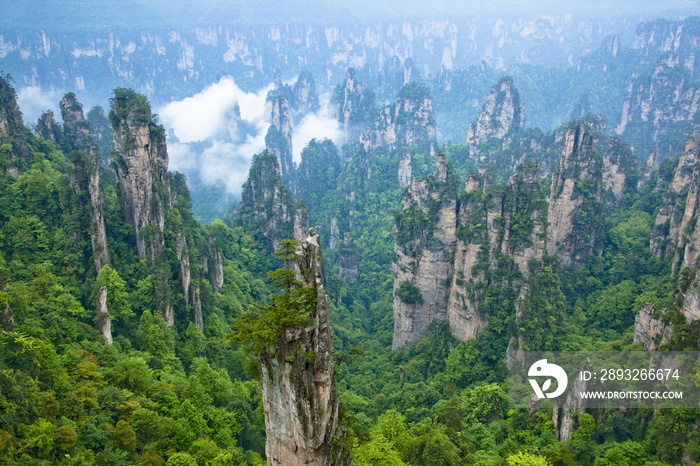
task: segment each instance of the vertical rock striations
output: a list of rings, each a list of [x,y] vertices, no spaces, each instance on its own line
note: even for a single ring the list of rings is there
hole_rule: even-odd
[[[64,133],[63,144],[63,150],[67,153],[73,150],[77,150],[88,154],[89,148],[94,145],[91,140],[89,125],[84,116],[81,104],[77,101],[74,93],[71,92],[64,95],[59,105],[63,122],[63,129]]]
[[[487,295],[490,287],[494,287],[512,290],[512,301],[522,300],[526,294],[523,281],[528,277],[530,261],[540,259],[545,253],[545,239],[548,214],[537,164],[519,167],[505,187],[494,187],[490,175],[473,175],[468,178],[465,188],[465,195],[460,207],[455,264],[447,312],[447,318],[452,334],[460,340],[467,340],[475,337],[477,333],[487,325],[489,316],[492,311]]]
[[[188,200],[189,196],[184,178],[177,176],[171,177],[168,171],[168,157],[164,128],[152,119],[150,106],[144,96],[127,89],[115,89],[109,116],[113,128],[114,148],[112,164],[116,172],[121,204],[125,218],[135,228],[137,251],[139,259],[147,259],[155,270],[161,258],[161,253],[167,248],[175,252],[179,273],[173,274],[168,267],[161,267],[156,274],[155,292],[158,306],[168,324],[173,326],[175,318],[173,306],[174,294],[170,287],[171,280],[177,274],[182,287],[186,313],[193,306],[194,321],[200,328],[204,327],[199,298],[199,281],[192,279],[192,264],[188,242],[188,230],[178,207],[178,197]],[[166,233],[166,217],[170,223]]]
[[[394,249],[395,258],[392,267],[394,278],[394,321],[393,348],[402,348],[422,337],[433,320],[444,321],[446,317],[456,242],[457,207],[457,176],[443,155],[437,155],[435,172],[427,178],[414,180],[404,196],[402,208],[396,219],[396,241]]]
[[[299,239],[295,234],[303,230],[308,224],[308,213],[304,205],[296,202],[292,193],[282,183],[280,167],[276,155],[265,150],[263,153],[255,155],[249,173],[248,179],[243,186],[241,205],[239,212],[239,220],[246,231],[254,235],[259,241],[267,243],[270,248],[274,248],[277,243],[283,239],[292,237]]]
[[[62,140],[63,134],[60,126],[56,123],[53,111],[52,110],[48,110],[41,115],[41,116],[38,120],[35,129],[35,135],[47,139],[60,145]]]
[[[324,288],[319,235],[311,228],[306,239],[300,243],[297,249],[297,273],[305,287],[310,287],[315,291],[316,305],[310,316],[312,322],[306,328],[284,330],[283,342],[273,354],[265,354],[261,356],[262,395],[266,429],[266,453],[268,466],[340,466],[352,463],[342,441],[345,432],[339,427],[338,403],[339,399],[334,380],[334,363],[331,350],[333,334],[330,324],[327,296]]]
[[[672,180],[664,196],[664,200],[655,220],[651,235],[650,246],[652,252],[661,258],[671,260],[672,270],[676,272],[686,267],[697,268],[700,251],[700,229],[697,224],[697,218],[700,201],[700,147],[696,139],[689,139],[685,145],[685,149],[681,155]]]
[[[491,90],[476,122],[472,123],[469,128],[466,143],[471,155],[481,163],[493,162],[494,151],[488,146],[498,146],[498,150],[502,150],[509,146],[524,128],[524,107],[511,77],[503,77]]]
[[[24,124],[21,113],[18,106],[16,93],[14,89],[3,76],[0,76],[0,146],[4,146],[0,154],[6,153],[3,158],[7,158],[6,164],[4,168],[15,178],[19,177],[20,172],[28,167],[30,154],[26,144],[26,137]]]
[[[277,157],[281,172],[281,178],[288,185],[293,173],[292,130],[292,118],[288,99],[282,95],[270,93],[267,98],[267,104],[269,109],[270,119],[270,126],[265,138],[266,148],[270,153],[274,153]]]
[[[302,113],[314,112],[320,109],[319,99],[317,93],[314,79],[312,73],[307,69],[303,69],[300,73],[293,89],[294,95],[294,105],[295,109]]]
[[[548,218],[550,225],[546,251],[551,255],[559,255],[564,266],[580,261],[596,249],[595,245],[602,239],[603,229],[602,205],[603,185],[602,180],[603,160],[597,150],[600,136],[590,123],[583,121],[578,121],[569,124],[564,137],[564,144],[558,170],[553,173],[550,194]]]
[[[360,136],[360,142],[369,153],[381,147],[385,147],[389,150],[399,149],[399,158],[398,179],[401,187],[406,187],[411,183],[412,175],[412,152],[419,151],[435,156],[436,148],[436,118],[429,89],[420,83],[409,83],[401,89],[394,104],[383,108],[377,115],[372,126],[364,131]]]
[[[369,89],[365,89],[358,79],[354,68],[349,68],[343,84],[336,87],[331,100],[332,109],[343,130],[344,139],[339,142],[339,147],[343,147],[345,143],[357,141],[363,129],[372,121],[375,109],[374,96],[373,92]],[[344,153],[341,156],[346,157]]]
[[[126,218],[135,228],[138,257],[142,259],[149,258],[153,263],[164,246],[165,210],[171,206],[170,197],[170,184],[168,174],[168,158],[164,128],[152,122],[150,106],[145,97],[130,90],[117,89],[112,100],[112,108],[109,115],[113,128],[114,145],[113,166],[116,172],[122,206]]]
[[[664,308],[658,317],[656,314],[656,309],[653,305],[646,303],[636,316],[634,326],[634,343],[641,343],[646,351],[654,351],[658,349],[660,345],[667,343],[673,335],[673,328],[671,324],[664,322],[664,317],[668,314]]]
[[[99,164],[99,153],[95,147],[89,148],[89,158],[90,168],[88,174],[88,191],[90,196],[91,208],[91,225],[90,232],[94,262],[97,274],[106,265],[110,263],[109,252],[107,246],[106,230],[105,225],[103,209],[103,196],[100,187]]]
[[[96,308],[97,319],[96,320],[97,329],[101,332],[107,343],[111,345],[113,342],[111,330],[111,321],[108,310],[107,303],[107,296],[108,290],[106,286],[102,286],[99,291],[97,299]]]

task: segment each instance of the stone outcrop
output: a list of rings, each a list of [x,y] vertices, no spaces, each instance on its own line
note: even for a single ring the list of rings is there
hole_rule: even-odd
[[[435,173],[426,179],[415,180],[406,195],[401,213],[397,219],[394,272],[394,348],[401,348],[421,338],[433,320],[447,320],[452,334],[461,341],[473,338],[488,324],[489,313],[485,292],[487,285],[512,286],[520,301],[528,294],[525,284],[531,260],[541,259],[545,251],[547,211],[537,165],[521,166],[505,187],[494,187],[490,175],[471,175],[467,180],[464,195],[458,198],[451,169],[442,156],[438,155]]]
[[[90,168],[88,174],[88,191],[90,196],[91,210],[91,227],[90,232],[94,263],[97,274],[106,265],[110,262],[109,252],[107,246],[106,230],[105,225],[103,209],[103,196],[100,187],[99,164],[99,154],[94,146],[89,149],[89,158]]]
[[[656,317],[656,309],[653,305],[646,303],[636,316],[634,326],[634,343],[641,343],[646,351],[654,351],[658,349],[660,345],[667,343],[673,335],[673,328],[671,324],[663,322],[667,312],[664,308],[659,317]]]
[[[436,152],[436,118],[429,90],[423,84],[409,83],[401,89],[394,104],[381,109],[375,118],[373,125],[360,134],[360,142],[368,153],[385,146],[388,150],[399,149],[399,163],[398,178],[400,186],[405,187],[411,183],[412,175],[412,151],[422,151],[434,156]]]
[[[18,178],[21,171],[28,165],[30,156],[29,151],[26,145],[26,137],[24,124],[21,112],[17,103],[17,97],[14,88],[0,75],[0,145],[10,144],[10,149],[8,153],[9,159],[6,169],[14,178]]]
[[[680,156],[673,178],[664,196],[664,200],[655,220],[651,233],[650,246],[651,252],[661,258],[671,260],[672,271],[679,271],[685,267],[696,268],[700,254],[700,229],[697,224],[697,218],[700,200],[700,146],[696,139],[689,139],[686,144],[684,152]]]
[[[687,135],[696,134],[700,128],[694,117],[700,106],[700,88],[693,80],[689,71],[681,61],[679,55],[669,52],[661,57],[651,73],[640,76],[630,83],[625,100],[623,104],[621,121],[615,131],[624,138],[633,140],[635,136],[642,141],[641,146],[632,148],[642,151],[657,150],[660,158],[679,152],[683,148],[678,146],[676,134],[680,132]],[[644,134],[645,138],[638,138],[639,134]]]
[[[421,338],[428,330],[430,324],[433,320],[444,321],[446,317],[454,261],[453,257],[456,245],[457,205],[456,175],[444,156],[437,155],[435,172],[428,178],[414,180],[404,196],[402,208],[397,220],[396,243],[394,249],[395,258],[392,267],[394,278],[394,302],[393,306],[394,320],[393,348],[401,348]],[[417,226],[425,222],[431,226],[420,231]]]
[[[476,122],[472,123],[469,128],[466,143],[472,156],[482,163],[488,163],[493,156],[490,150],[485,149],[483,145],[492,141],[502,150],[510,145],[520,132],[524,131],[524,107],[519,97],[518,90],[514,87],[512,77],[503,77],[491,90],[484,104]]]
[[[292,128],[293,122],[288,99],[282,95],[271,93],[267,99],[267,105],[269,110],[270,120],[270,126],[265,138],[266,148],[268,152],[276,154],[280,167],[282,180],[286,180],[292,175],[293,167],[292,136]]]
[[[71,92],[64,95],[59,105],[63,122],[63,130],[64,134],[63,143],[63,150],[67,153],[73,150],[78,150],[82,152],[87,153],[93,144],[91,140],[89,125],[84,116],[82,105],[76,99],[75,95]]]
[[[241,205],[238,213],[239,221],[247,231],[257,236],[272,249],[281,239],[294,238],[299,239],[298,233],[308,227],[308,212],[303,204],[297,204],[291,191],[282,184],[281,172],[277,157],[268,151],[255,155],[249,173],[248,179],[243,186]]]
[[[56,123],[53,111],[52,110],[48,110],[41,115],[41,116],[38,120],[35,129],[35,135],[47,139],[60,145],[62,140],[63,134],[61,127]]]
[[[469,340],[488,324],[488,314],[485,309],[484,285],[488,283],[512,286],[520,301],[525,297],[524,280],[529,274],[529,261],[541,258],[545,252],[545,240],[547,220],[547,212],[537,164],[521,167],[512,176],[507,187],[501,189],[494,187],[489,175],[473,175],[468,178],[465,188],[468,197],[460,206],[459,231],[454,270],[447,312],[447,318],[452,334],[460,340]],[[492,277],[495,270],[506,273],[500,278]]]
[[[320,110],[320,104],[313,76],[308,69],[303,69],[300,73],[293,89],[294,95],[294,108],[302,113],[314,112]]]
[[[339,424],[338,405],[339,400],[334,379],[334,363],[331,349],[333,337],[328,308],[328,298],[324,288],[320,239],[315,230],[311,229],[297,248],[297,273],[304,286],[315,289],[316,305],[310,316],[311,323],[305,328],[284,330],[283,341],[273,354],[261,355],[262,398],[265,416],[266,434],[265,452],[268,466],[341,466],[353,463],[343,441],[344,431]]]
[[[420,80],[420,73],[414,62],[410,57],[403,61],[395,55],[385,61],[379,74],[377,84],[393,90],[399,90],[405,85],[411,82],[416,82]]]
[[[587,121],[570,123],[565,133],[563,149],[558,169],[552,176],[549,204],[548,218],[550,225],[548,233],[547,252],[551,255],[559,255],[564,267],[580,260],[595,250],[596,242],[601,240],[603,232],[602,205],[603,186],[602,179],[602,158],[598,153],[599,134]],[[611,172],[610,187],[618,186],[621,182],[615,178],[617,172]]]
[[[553,426],[558,439],[562,442],[570,441],[575,425],[575,419],[576,413],[585,413],[588,406],[587,400],[578,394],[587,391],[590,382],[579,377],[575,377],[570,383],[572,387],[566,391],[566,396],[557,398],[554,404],[552,419]],[[586,370],[590,371],[592,367],[589,359],[580,370]]]
[[[346,143],[357,141],[364,128],[369,125],[373,118],[375,109],[374,96],[373,92],[362,85],[358,79],[354,68],[348,68],[344,83],[335,88],[331,102],[333,114],[341,125],[343,138],[338,145],[341,149]],[[341,151],[341,156],[347,161],[347,154]]]
[[[223,269],[223,256],[217,242],[217,237],[211,234],[208,239],[208,251],[206,272],[208,275],[209,280],[215,292],[220,292],[224,280]]]
[[[165,210],[171,207],[171,193],[168,172],[168,156],[164,128],[151,120],[151,109],[144,97],[131,91],[116,90],[109,119],[112,123],[114,141],[113,166],[116,172],[122,207],[127,221],[133,225],[136,235],[137,252],[140,259],[149,258],[153,263],[164,246]]]
[[[127,221],[135,228],[138,257],[149,261],[153,266],[166,246],[175,252],[179,270],[179,274],[157,273],[155,291],[157,305],[169,326],[174,324],[173,292],[170,288],[171,280],[177,275],[181,284],[187,313],[193,308],[193,321],[203,329],[203,319],[199,297],[199,281],[192,279],[190,253],[186,228],[182,225],[169,225],[170,237],[166,239],[166,211],[175,207],[179,193],[189,197],[183,178],[173,177],[175,187],[171,189],[171,178],[168,172],[168,156],[164,128],[153,121],[150,106],[144,96],[130,90],[116,89],[109,117],[113,127],[114,147],[112,165],[116,172],[122,210]]]
[[[96,323],[97,329],[101,332],[107,343],[111,345],[113,342],[111,330],[111,321],[107,306],[107,298],[108,290],[106,286],[100,288],[98,293],[96,305],[96,315],[97,313]]]

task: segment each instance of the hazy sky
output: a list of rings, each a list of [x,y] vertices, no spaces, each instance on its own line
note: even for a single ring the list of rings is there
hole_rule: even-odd
[[[461,17],[569,14],[580,16],[666,16],[670,19],[683,15],[700,14],[700,0],[615,0],[581,2],[550,0],[527,0],[517,1],[493,0],[488,2],[477,0],[445,0],[441,1],[409,0],[398,1],[392,0],[269,0],[264,2],[244,0],[109,0],[17,0],[5,5],[0,20],[0,28],[41,28],[49,30],[74,29],[163,27],[211,24],[290,22],[323,23],[374,22],[384,20],[427,18],[457,19]]]

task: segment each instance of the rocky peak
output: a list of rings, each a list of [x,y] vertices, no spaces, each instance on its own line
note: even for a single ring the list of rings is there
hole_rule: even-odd
[[[241,205],[239,212],[239,220],[247,231],[257,236],[272,249],[281,240],[287,238],[299,238],[298,233],[308,225],[308,211],[303,203],[297,204],[291,191],[282,184],[277,156],[267,151],[254,156],[247,181],[243,186]]]
[[[412,152],[416,150],[422,150],[434,156],[436,149],[436,118],[432,100],[429,90],[424,85],[416,83],[409,83],[402,88],[393,104],[380,110],[375,118],[373,125],[365,130],[359,138],[367,153],[385,145],[389,150],[400,149],[401,153],[398,176],[399,183],[403,188],[411,184],[412,172]]]
[[[691,138],[686,142],[685,149],[680,156],[673,178],[664,196],[664,200],[655,220],[651,234],[650,245],[651,251],[659,257],[672,260],[672,271],[679,271],[685,267],[696,268],[700,254],[700,229],[697,224],[697,217],[700,207],[700,146],[695,138]]]
[[[414,62],[410,57],[403,61],[395,55],[384,62],[379,78],[379,85],[394,90],[398,90],[405,85],[411,82],[419,81],[420,77],[420,73],[417,68]]]
[[[115,89],[112,106],[109,116],[113,128],[114,148],[112,164],[117,174],[117,183],[121,194],[120,199],[126,219],[133,225],[136,235],[137,252],[140,259],[148,258],[153,262],[164,246],[163,232],[165,225],[165,210],[171,206],[170,185],[168,173],[168,158],[164,128],[152,120],[150,106],[145,97],[131,90]]]
[[[634,330],[634,343],[641,343],[646,351],[656,351],[660,345],[668,342],[673,335],[673,328],[671,324],[664,322],[667,315],[666,309],[657,314],[655,306],[646,303],[635,317]]]
[[[362,131],[372,120],[375,111],[374,94],[371,90],[365,88],[358,79],[354,68],[349,68],[345,79],[343,83],[335,88],[331,101],[331,108],[338,121],[342,125],[344,138],[338,145],[342,148],[345,143],[357,141]],[[347,155],[343,153],[343,158]]]
[[[493,140],[498,140],[499,145],[504,148],[510,144],[515,136],[524,129],[524,108],[511,77],[503,77],[491,90],[483,106],[477,121],[470,125],[466,141],[472,155],[478,157],[481,163],[488,161],[489,155],[487,151],[482,150],[481,145]]]
[[[299,111],[303,113],[318,111],[320,107],[319,100],[313,76],[309,70],[305,68],[300,73],[294,87],[294,107]]]
[[[286,330],[283,344],[272,354],[261,355],[262,400],[264,409],[266,430],[266,455],[269,466],[300,466],[305,465],[328,466],[342,466],[353,462],[343,444],[344,431],[339,424],[338,404],[339,400],[334,378],[334,362],[332,352],[333,333],[330,323],[328,300],[324,287],[320,238],[314,229],[309,229],[305,239],[297,246],[297,273],[304,286],[315,290],[316,305],[310,316],[311,324],[305,328]]]
[[[270,153],[274,153],[277,157],[281,175],[283,180],[287,180],[291,177],[293,169],[292,134],[292,127],[293,123],[288,99],[281,94],[270,93],[267,98],[267,105],[269,110],[270,120],[270,126],[265,138],[266,148]]]
[[[87,153],[91,145],[89,125],[84,117],[82,106],[76,99],[75,94],[71,92],[64,95],[60,103],[61,117],[62,115],[65,146],[64,151],[77,150]]]
[[[647,134],[642,146],[632,148],[642,151],[658,150],[659,159],[682,150],[678,145],[677,138],[672,136],[680,132],[687,134],[696,134],[700,129],[694,117],[700,108],[700,87],[693,80],[690,72],[680,61],[679,55],[669,52],[659,58],[653,70],[648,74],[643,74],[630,83],[623,106],[621,120],[615,131],[624,138],[628,135],[632,138],[639,134]]]
[[[602,200],[603,187],[602,178],[602,159],[597,152],[600,135],[589,121],[579,121],[571,122],[566,128],[559,166],[552,176],[549,204],[548,218],[550,225],[546,251],[551,255],[559,255],[565,266],[582,259],[595,249],[594,245],[601,239],[603,223]],[[579,220],[586,217],[585,223]]]
[[[41,115],[41,116],[38,120],[35,129],[35,135],[60,144],[63,136],[61,127],[56,123],[53,111],[52,110],[48,110]]]
[[[393,348],[401,348],[420,339],[428,330],[432,320],[445,321],[453,266],[453,256],[457,240],[456,233],[458,208],[456,183],[457,178],[453,168],[448,163],[445,156],[440,154],[436,158],[436,169],[430,177],[413,180],[403,199],[402,208],[396,219],[396,239],[394,251],[395,257],[392,267],[394,278],[394,319]]]
[[[20,173],[28,164],[30,155],[26,143],[26,138],[24,124],[21,112],[17,103],[17,98],[15,90],[4,77],[0,74],[0,145],[11,144],[9,154],[9,162],[6,169],[13,177],[18,178]]]

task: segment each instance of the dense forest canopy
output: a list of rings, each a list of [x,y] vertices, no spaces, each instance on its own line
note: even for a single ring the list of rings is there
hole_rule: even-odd
[[[576,28],[565,19],[559,49],[543,47],[513,20],[494,37],[475,36],[475,53],[428,50],[440,34],[422,33],[420,20],[372,36],[371,27],[326,29],[318,55],[290,30],[270,28],[251,5],[208,2],[194,12],[133,1],[133,8],[106,6],[97,19],[111,18],[124,60],[96,39],[93,49],[71,44],[71,34],[94,34],[79,24],[60,42],[61,15],[45,19],[48,38],[22,49],[23,30],[35,19],[22,1],[1,20],[1,68],[0,113],[0,464],[229,465],[290,464],[295,453],[308,462],[365,465],[685,465],[700,461],[698,409],[600,409],[568,401],[553,408],[509,409],[506,361],[522,357],[523,351],[697,351],[700,343],[700,224],[700,147],[699,20],[695,17],[628,24],[620,36],[608,35],[617,20],[582,21],[599,32],[577,28],[578,46],[562,39]],[[189,97],[188,103],[227,100],[209,137],[182,143],[182,133],[163,124],[150,100],[172,101]],[[78,88],[59,97],[35,122],[22,117],[23,86],[58,82]],[[204,25],[216,16],[254,22],[264,31],[241,38],[215,28],[205,33],[179,17],[188,14]],[[386,57],[373,43],[416,36],[410,55]],[[395,4],[381,2],[352,11],[356,18],[396,17]],[[164,18],[162,27],[134,34],[133,11]],[[111,98],[88,110],[78,100],[82,89],[98,89]],[[473,62],[496,36],[504,42],[489,62]],[[306,13],[285,2],[275,13],[293,23]],[[63,14],[84,8],[86,19],[97,14],[92,5],[70,1]],[[352,52],[336,60],[323,55],[345,41]],[[522,38],[535,64],[513,58]],[[215,76],[219,65],[250,91]],[[234,194],[223,180],[242,176],[247,179]],[[345,11],[331,2],[315,20]],[[550,18],[535,22],[548,32],[562,19]],[[643,3],[636,14],[656,15],[655,4]],[[187,27],[199,42],[178,36],[177,27]],[[617,11],[627,15],[633,6],[622,1]],[[320,34],[309,21],[307,40]],[[156,74],[149,56],[163,60]]]

